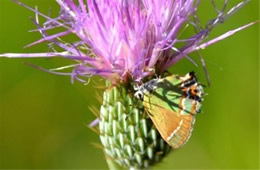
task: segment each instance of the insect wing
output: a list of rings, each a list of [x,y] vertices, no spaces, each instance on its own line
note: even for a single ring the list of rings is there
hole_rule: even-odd
[[[151,94],[145,94],[143,103],[147,112],[164,140],[170,145],[174,148],[177,148],[181,146],[186,143],[190,136],[192,131],[195,120],[195,114],[197,109],[196,106],[197,102],[184,96],[182,91],[179,86],[182,81],[177,75],[172,75],[165,78]]]

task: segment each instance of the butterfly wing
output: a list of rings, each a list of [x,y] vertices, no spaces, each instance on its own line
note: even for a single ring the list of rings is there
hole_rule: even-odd
[[[195,115],[200,103],[184,96],[182,91],[179,86],[182,81],[177,75],[172,75],[166,78],[161,82],[153,93],[145,95],[143,103],[147,112],[148,112],[151,119],[164,140],[171,146],[174,148],[177,148],[185,144],[188,140],[191,134],[195,120]]]

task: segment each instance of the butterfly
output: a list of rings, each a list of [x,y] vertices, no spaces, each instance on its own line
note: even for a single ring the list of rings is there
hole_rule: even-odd
[[[202,85],[198,82],[194,72],[188,72],[185,76],[181,76],[174,74],[167,76],[163,78],[156,78],[149,81],[139,86],[134,87],[136,91],[134,96],[142,100],[144,107],[155,126],[164,140],[171,146],[176,149],[185,144],[189,139],[191,135],[195,121],[195,115],[200,112],[201,102],[203,99],[203,89]]]

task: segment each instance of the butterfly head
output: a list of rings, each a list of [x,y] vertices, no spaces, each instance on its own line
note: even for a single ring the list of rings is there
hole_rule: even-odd
[[[157,88],[159,83],[162,82],[163,79],[162,79],[159,77],[156,78],[151,80],[141,85],[134,85],[134,90],[136,91],[134,95],[137,98],[142,100],[144,99],[144,95],[146,94],[150,94]]]

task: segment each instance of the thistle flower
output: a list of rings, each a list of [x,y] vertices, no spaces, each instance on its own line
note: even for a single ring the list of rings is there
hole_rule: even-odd
[[[237,29],[228,32],[212,40],[203,43],[203,41],[209,34],[212,29],[223,22],[246,4],[248,0],[240,3],[225,13],[226,1],[223,10],[217,10],[218,14],[216,18],[209,21],[203,29],[196,14],[200,1],[190,0],[164,0],[160,1],[138,0],[129,1],[123,0],[105,0],[99,1],[93,0],[89,0],[87,5],[81,0],[76,3],[70,0],[56,0],[61,7],[60,14],[57,18],[51,18],[39,12],[37,8],[33,9],[16,0],[17,3],[35,12],[36,17],[33,21],[37,27],[36,31],[38,31],[42,34],[43,38],[31,44],[27,45],[27,47],[47,41],[59,47],[65,51],[57,51],[52,48],[52,52],[29,54],[2,54],[1,56],[14,58],[17,57],[60,57],[69,58],[77,62],[69,67],[74,67],[72,73],[59,73],[48,70],[50,72],[72,76],[72,79],[76,79],[83,81],[80,77],[88,77],[94,75],[99,75],[109,80],[117,82],[121,81],[125,82],[129,79],[139,81],[148,75],[154,74],[156,72],[159,74],[166,70],[171,66],[183,58],[187,58],[192,61],[188,54],[197,50],[202,49],[239,31],[253,24],[253,22]],[[192,37],[181,39],[177,38],[186,25],[194,26],[197,31]],[[78,39],[74,42],[65,42],[60,39],[69,34],[77,35]],[[51,35],[47,34],[48,30],[51,30],[64,27],[64,31]],[[39,15],[48,20],[41,26],[40,26],[38,17]],[[176,46],[184,42],[186,43],[182,47],[178,48]],[[59,70],[67,68],[62,66]],[[193,15],[194,21],[190,20]]]
[[[32,65],[33,66],[51,73],[71,76],[72,80],[78,80],[86,83],[88,78],[94,75],[98,75],[104,77],[107,81],[107,89],[104,93],[104,97],[100,112],[99,122],[100,138],[103,145],[108,161],[112,160],[122,167],[143,168],[147,167],[161,160],[168,153],[169,148],[156,130],[148,116],[144,111],[144,107],[138,99],[133,98],[133,84],[145,81],[146,78],[157,75],[163,75],[166,70],[180,60],[186,58],[196,64],[188,55],[193,52],[204,48],[237,32],[254,24],[254,22],[227,32],[220,36],[205,42],[212,29],[223,22],[235,13],[246,4],[248,0],[241,2],[226,12],[227,0],[221,10],[217,8],[213,0],[211,1],[217,12],[216,18],[212,19],[203,27],[200,22],[197,16],[197,11],[200,1],[192,0],[162,0],[158,1],[150,0],[88,0],[86,4],[83,0],[74,1],[70,0],[56,0],[61,9],[59,17],[53,18],[38,12],[37,8],[33,9],[18,1],[17,3],[35,12],[35,18],[33,21],[37,27],[36,31],[40,32],[43,38],[26,46],[29,47],[47,41],[51,44],[51,51],[43,53],[15,54],[12,53],[0,54],[0,56],[13,58],[20,57],[58,57],[69,58],[76,63],[51,70]],[[181,39],[180,36],[187,26],[191,26],[195,28],[195,32],[193,36]],[[75,35],[77,40],[74,42],[64,42],[62,38],[70,34]],[[41,25],[39,22],[39,15],[48,20]],[[51,30],[62,30],[62,31],[51,35],[47,32]],[[72,68],[72,72],[59,72],[62,70]],[[52,45],[56,45],[60,50],[56,50]]]

